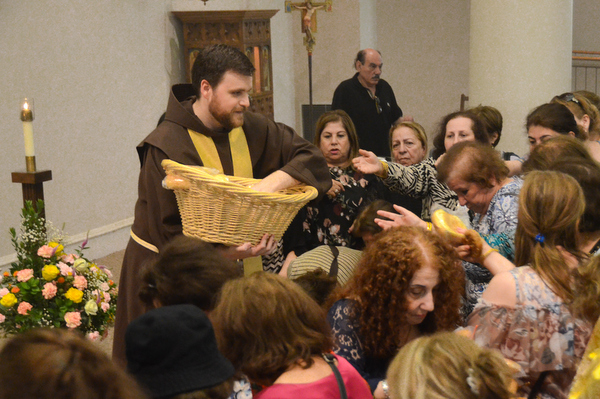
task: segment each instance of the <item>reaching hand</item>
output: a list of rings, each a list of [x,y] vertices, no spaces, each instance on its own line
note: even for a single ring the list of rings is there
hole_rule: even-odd
[[[266,255],[271,253],[275,247],[275,240],[273,236],[269,234],[265,234],[257,245],[253,246],[251,243],[245,243],[241,245],[236,247],[232,246],[224,247],[223,254],[226,258],[234,260],[241,259],[249,258],[250,257]]]
[[[394,209],[399,213],[395,213],[379,210],[377,214],[391,220],[387,220],[376,218],[374,221],[382,228],[386,230],[392,227],[405,226],[419,226],[424,228],[428,227],[425,221],[424,221],[415,214],[407,209],[397,205],[394,205]]]
[[[359,171],[364,174],[374,174],[381,175],[384,173],[384,169],[381,163],[375,154],[372,152],[360,149],[359,152],[360,156],[353,159],[352,162],[354,167]]]

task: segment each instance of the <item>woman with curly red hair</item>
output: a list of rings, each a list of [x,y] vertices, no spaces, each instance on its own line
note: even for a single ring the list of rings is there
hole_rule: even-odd
[[[399,227],[380,233],[372,244],[365,250],[362,258],[347,286],[336,296],[337,300],[328,312],[328,320],[336,338],[337,354],[347,359],[368,382],[376,398],[384,398],[386,389],[385,376],[388,365],[401,347],[413,339],[433,332],[454,330],[462,320],[459,314],[464,286],[464,272],[456,253],[444,240],[434,233],[417,227]]]

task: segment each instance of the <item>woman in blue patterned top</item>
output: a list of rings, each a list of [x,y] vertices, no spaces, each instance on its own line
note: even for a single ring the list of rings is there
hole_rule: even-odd
[[[518,177],[508,178],[508,169],[498,152],[488,145],[475,142],[461,142],[451,147],[437,166],[438,178],[457,194],[460,205],[467,207],[472,228],[483,238],[490,247],[498,251],[506,258],[512,261],[514,257],[514,237],[517,225],[518,201],[519,194],[523,181]],[[478,259],[479,264],[464,262],[466,277],[466,301],[463,311],[465,318],[470,313],[491,279],[493,274],[508,270],[504,268],[489,270],[485,267],[479,254],[468,256],[470,248],[462,246],[459,250],[464,259],[471,260]],[[418,225],[426,228],[426,223],[403,208],[395,207],[401,216],[383,212],[379,214],[393,220],[388,222],[381,221],[380,225],[384,228],[400,225]]]

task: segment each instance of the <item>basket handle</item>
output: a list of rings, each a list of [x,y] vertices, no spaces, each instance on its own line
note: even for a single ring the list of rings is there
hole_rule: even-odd
[[[190,189],[191,185],[190,181],[176,174],[168,173],[164,179],[163,178],[162,184],[163,188],[173,190],[182,189],[187,190],[185,189]]]

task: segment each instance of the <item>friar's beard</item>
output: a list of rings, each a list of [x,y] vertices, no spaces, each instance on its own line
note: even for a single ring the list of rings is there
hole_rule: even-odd
[[[243,113],[247,108],[239,105],[228,111],[221,108],[219,103],[218,98],[214,98],[209,104],[208,108],[210,113],[215,120],[226,130],[231,130],[238,127],[242,126],[244,121]]]

